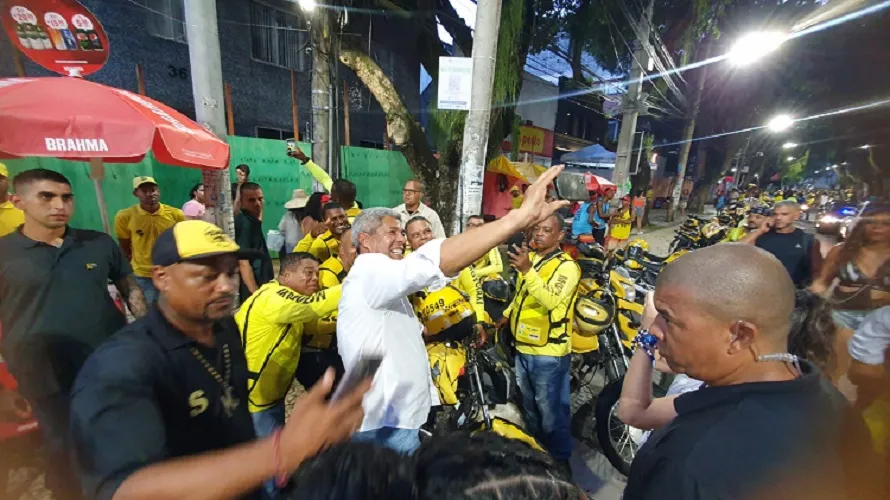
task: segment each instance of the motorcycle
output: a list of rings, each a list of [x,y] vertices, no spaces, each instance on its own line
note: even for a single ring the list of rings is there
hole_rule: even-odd
[[[458,430],[468,430],[472,432],[491,431],[507,438],[521,440],[533,448],[543,451],[542,446],[517,423],[495,414],[499,406],[507,405],[518,415],[518,390],[515,384],[515,374],[509,353],[501,336],[496,334],[494,345],[484,349],[474,346],[470,338],[459,342],[452,341],[429,343],[427,347],[434,384],[438,390],[442,406],[434,410],[432,417],[424,429],[434,435],[441,435]]]

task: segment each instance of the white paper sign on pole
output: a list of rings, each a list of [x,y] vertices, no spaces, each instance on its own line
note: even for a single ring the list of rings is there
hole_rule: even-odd
[[[473,61],[471,57],[439,57],[438,110],[469,110],[472,83]]]

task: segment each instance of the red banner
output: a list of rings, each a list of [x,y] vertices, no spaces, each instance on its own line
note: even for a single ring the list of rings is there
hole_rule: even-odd
[[[525,153],[530,153],[541,156],[552,157],[553,143],[553,132],[549,130],[538,127],[523,124],[520,128],[520,137],[518,151]]]
[[[17,48],[33,61],[47,69],[64,75],[84,76],[98,71],[107,62],[109,51],[109,44],[107,36],[98,20],[90,11],[75,0],[5,0],[0,15],[8,37]]]

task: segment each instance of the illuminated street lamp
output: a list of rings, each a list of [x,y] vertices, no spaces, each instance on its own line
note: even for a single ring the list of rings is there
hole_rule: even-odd
[[[781,114],[776,116],[769,121],[766,126],[771,132],[782,132],[788,129],[793,125],[795,120],[790,116],[785,114]]]
[[[799,145],[798,144],[791,142],[787,142],[782,145],[783,150],[784,149],[792,149],[797,147]]]
[[[788,38],[786,34],[773,31],[765,31],[761,32],[755,32],[747,34],[738,39],[727,54],[727,57],[731,63],[737,66],[744,66],[749,65],[775,51]]]
[[[861,146],[860,145],[859,149],[867,150],[868,149],[872,146],[868,144],[866,144]]]
[[[788,156],[786,159],[786,161],[790,162],[795,160],[796,159],[792,156]]]
[[[313,12],[317,5],[316,0],[298,0],[298,5],[304,12],[309,13]]]

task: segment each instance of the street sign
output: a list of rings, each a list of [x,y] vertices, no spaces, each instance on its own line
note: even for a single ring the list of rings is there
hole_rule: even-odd
[[[6,0],[1,3],[0,19],[11,42],[30,59],[46,69],[65,75],[74,76],[84,76],[95,72],[102,68],[108,58],[109,46],[108,38],[97,18],[85,7],[74,0]]]
[[[472,57],[439,57],[439,64],[438,100],[437,107],[441,110],[469,110],[472,83],[473,65]]]

